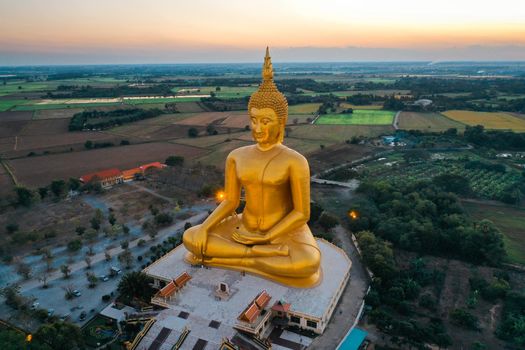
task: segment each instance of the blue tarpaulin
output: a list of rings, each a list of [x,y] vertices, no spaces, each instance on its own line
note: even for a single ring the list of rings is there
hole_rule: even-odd
[[[355,327],[354,327],[351,332],[350,332],[339,346],[338,349],[341,350],[358,350],[360,346],[365,339],[367,335],[367,332]]]

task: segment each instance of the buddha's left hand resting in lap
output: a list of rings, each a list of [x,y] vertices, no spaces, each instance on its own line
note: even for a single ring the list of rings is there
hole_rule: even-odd
[[[310,287],[316,285],[320,278],[320,250],[307,224],[310,214],[310,179],[308,163],[302,155],[282,144],[287,115],[287,103],[285,98],[277,89],[273,81],[273,71],[269,55],[267,50],[263,71],[263,82],[257,91],[251,97],[248,105],[252,135],[257,144],[234,149],[226,158],[225,175],[225,198],[204,222],[189,229],[183,234],[183,243],[189,252],[186,258],[189,263],[228,268],[253,273],[293,287]],[[234,214],[240,202],[241,188],[245,193],[246,205],[242,214]]]

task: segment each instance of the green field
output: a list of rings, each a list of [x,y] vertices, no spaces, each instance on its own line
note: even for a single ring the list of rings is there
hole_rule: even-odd
[[[392,124],[395,113],[391,111],[377,110],[355,110],[350,114],[329,114],[323,115],[317,119],[315,123],[321,125],[325,124],[340,125],[387,125]]]
[[[27,100],[0,100],[0,112],[2,111],[6,111],[16,106],[22,105],[30,102]]]
[[[321,104],[319,103],[304,103],[306,104],[301,104],[289,106],[288,109],[289,114],[314,114],[318,109]]]
[[[525,265],[525,209],[523,209],[507,206],[494,206],[486,204],[464,202],[463,206],[472,218],[478,220],[487,219],[491,221],[501,230],[504,235],[504,242],[508,257],[509,262]]]

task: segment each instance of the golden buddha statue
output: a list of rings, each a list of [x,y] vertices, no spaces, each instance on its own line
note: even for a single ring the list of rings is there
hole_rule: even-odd
[[[227,156],[225,168],[225,192],[224,199],[202,224],[190,228],[183,234],[183,242],[188,251],[186,259],[191,264],[225,268],[249,272],[289,286],[306,288],[316,285],[320,279],[320,250],[307,224],[310,214],[310,178],[308,162],[301,154],[283,145],[284,131],[288,114],[288,105],[285,97],[278,90],[273,80],[273,68],[267,47],[262,74],[263,80],[258,90],[251,97],[248,105],[252,134],[256,144],[235,149]],[[241,188],[245,193],[246,204],[242,214],[237,215],[235,211],[240,204]]]

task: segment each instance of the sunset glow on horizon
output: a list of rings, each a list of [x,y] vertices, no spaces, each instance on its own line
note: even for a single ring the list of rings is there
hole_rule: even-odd
[[[443,1],[432,3],[412,0],[355,2],[334,0],[328,1],[233,1],[223,2],[200,0],[188,2],[163,0],[149,1],[138,0],[86,1],[53,0],[49,1],[20,0],[0,3],[0,65],[14,55],[42,54],[98,57],[103,58],[110,53],[132,55],[143,57],[158,55],[159,61],[191,60],[192,54],[196,57],[204,52],[218,52],[259,50],[267,45],[282,49],[302,47],[327,48],[343,48],[347,47],[434,50],[475,46],[525,46],[525,6],[519,0],[501,0],[496,3],[467,0]]]

